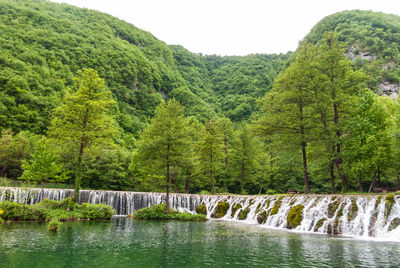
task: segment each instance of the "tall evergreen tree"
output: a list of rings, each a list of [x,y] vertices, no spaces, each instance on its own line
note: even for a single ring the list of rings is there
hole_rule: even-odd
[[[245,183],[249,181],[249,177],[254,173],[255,163],[258,153],[256,146],[255,137],[253,133],[251,133],[250,126],[243,122],[235,132],[235,135],[232,148],[232,167],[236,172],[240,185],[240,194],[244,194],[244,189]]]
[[[293,146],[294,150],[301,149],[303,165],[303,176],[306,194],[310,192],[307,153],[307,146],[311,138],[310,132],[311,128],[311,107],[313,100],[310,90],[310,76],[311,69],[307,67],[312,59],[312,54],[313,50],[305,43],[300,50],[296,59],[276,80],[272,91],[266,95],[262,102],[265,115],[258,122],[258,129],[265,135],[271,135],[279,133],[279,136]]]
[[[138,142],[137,149],[137,159],[142,165],[151,167],[152,172],[158,175],[163,175],[165,179],[166,199],[166,213],[169,213],[170,204],[169,203],[169,198],[171,178],[171,168],[176,167],[181,167],[186,151],[190,145],[190,139],[188,129],[188,123],[184,116],[184,108],[175,100],[174,99],[161,103],[156,109],[154,118],[152,118],[149,126],[142,133]]]
[[[202,169],[207,171],[210,180],[211,186],[211,190],[212,194],[215,194],[215,178],[217,174],[220,174],[223,168],[224,152],[223,133],[219,122],[215,120],[212,120],[205,123],[205,127],[200,139],[199,144],[199,154],[200,164],[202,165]]]
[[[50,134],[59,143],[70,148],[76,157],[75,176],[75,184],[74,201],[78,200],[82,177],[82,163],[85,150],[91,147],[109,141],[117,133],[114,121],[110,113],[110,108],[114,105],[114,101],[112,100],[110,91],[106,89],[104,80],[100,78],[95,70],[86,68],[78,82],[78,89],[74,92],[70,92],[64,97],[62,105],[54,110],[54,117],[51,123]]]

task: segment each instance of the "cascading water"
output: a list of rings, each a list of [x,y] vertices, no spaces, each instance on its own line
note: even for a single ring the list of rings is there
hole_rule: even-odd
[[[216,218],[224,220],[239,221],[260,225],[271,228],[289,229],[299,232],[311,232],[344,235],[342,236],[371,237],[395,241],[400,241],[400,196],[386,195],[367,196],[325,195],[298,195],[276,196],[243,196],[170,194],[170,206],[179,210],[193,213],[202,206],[204,212],[208,218]],[[159,193],[81,190],[79,199],[80,203],[86,202],[95,204],[104,203],[111,206],[121,215],[127,215],[138,209],[165,202],[165,194]],[[33,189],[0,187],[0,202],[6,200],[20,203],[31,204],[37,203],[46,198],[53,200],[60,200],[73,195],[73,190],[53,189]]]

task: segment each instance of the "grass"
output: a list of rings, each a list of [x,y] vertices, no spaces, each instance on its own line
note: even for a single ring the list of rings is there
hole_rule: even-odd
[[[138,219],[142,219],[165,220],[169,220],[192,221],[206,221],[207,219],[205,215],[201,214],[181,213],[171,208],[168,214],[165,211],[166,205],[164,204],[158,204],[150,208],[146,208],[140,209],[134,212],[133,217],[133,218]]]
[[[48,200],[46,199],[39,203],[32,205],[27,205],[6,201],[0,202],[0,209],[4,212],[2,216],[3,220],[16,221],[47,221],[55,219],[62,221],[78,220],[82,219],[93,220],[109,220],[115,212],[111,207],[103,204],[91,204],[85,203],[81,205],[77,204],[70,198],[59,201]]]

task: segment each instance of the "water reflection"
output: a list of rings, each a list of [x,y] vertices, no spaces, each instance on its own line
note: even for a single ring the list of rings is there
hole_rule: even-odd
[[[282,231],[266,229],[258,226],[219,221],[212,221],[205,223],[150,221],[137,221],[125,218],[116,218],[111,222],[82,222],[66,223],[58,234],[47,233],[45,224],[28,223],[24,224],[7,224],[0,226],[0,267],[168,267],[331,267],[400,267],[400,243],[379,242],[329,237],[324,235],[291,233]]]

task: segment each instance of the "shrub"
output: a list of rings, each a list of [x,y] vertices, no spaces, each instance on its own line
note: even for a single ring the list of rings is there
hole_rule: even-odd
[[[133,218],[138,219],[143,219],[166,220],[170,220],[193,221],[203,221],[207,220],[205,216],[206,215],[201,214],[181,213],[171,208],[169,214],[166,214],[165,211],[166,205],[164,204],[157,204],[150,208],[146,208],[140,209],[134,212],[133,217]]]
[[[81,213],[83,218],[85,218],[93,220],[98,220],[111,219],[112,215],[114,215],[116,211],[109,206],[104,204],[96,204],[82,203],[84,204],[78,206],[75,210],[79,213]]]
[[[85,203],[81,205],[76,204],[70,199],[64,199],[66,200],[59,201],[45,200],[37,204],[31,205],[27,205],[6,201],[0,202],[0,208],[3,212],[3,218],[8,220],[25,221],[43,221],[56,218],[63,221],[82,218],[94,220],[109,220],[115,212],[111,207],[103,204],[97,204],[97,205]]]
[[[49,222],[48,226],[48,230],[51,231],[56,232],[61,228],[62,224],[58,219],[53,219],[53,220]]]

